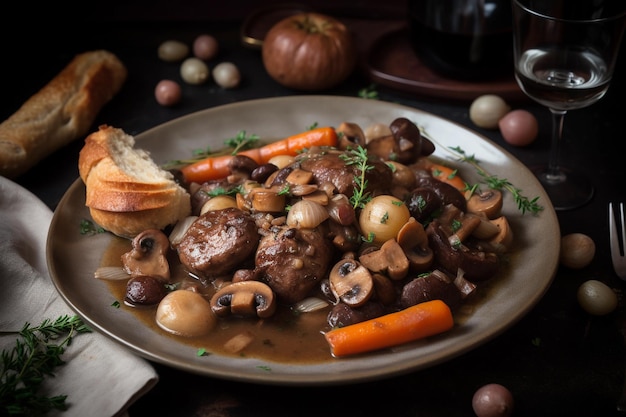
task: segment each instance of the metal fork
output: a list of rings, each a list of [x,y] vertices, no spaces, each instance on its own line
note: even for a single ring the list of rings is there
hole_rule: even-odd
[[[626,280],[626,233],[625,212],[624,203],[619,203],[620,211],[620,220],[619,222],[621,226],[621,246],[620,243],[620,235],[618,232],[618,228],[613,207],[613,203],[609,203],[609,232],[611,252],[611,256],[614,269],[616,273],[622,280]]]
[[[621,279],[626,280],[626,229],[624,203],[619,203],[620,211],[619,222],[621,226],[621,249],[620,246],[620,237],[614,211],[613,203],[609,203],[609,233],[611,253],[612,262],[615,272]],[[626,371],[625,373],[625,379],[621,395],[617,404],[617,410],[622,413],[626,413]],[[626,344],[626,319],[621,319],[621,331]]]

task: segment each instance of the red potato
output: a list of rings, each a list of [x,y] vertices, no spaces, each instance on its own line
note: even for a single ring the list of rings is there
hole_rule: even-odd
[[[477,417],[508,417],[513,414],[514,402],[512,393],[505,386],[495,383],[490,383],[479,388],[475,393],[472,400],[472,407]]]
[[[176,82],[171,80],[161,80],[155,88],[155,98],[158,103],[163,106],[172,106],[180,102],[182,97],[182,93],[180,85]]]
[[[498,125],[503,138],[510,144],[516,146],[526,146],[530,144],[536,139],[539,130],[537,120],[533,114],[523,109],[517,109],[508,113],[499,120]]]

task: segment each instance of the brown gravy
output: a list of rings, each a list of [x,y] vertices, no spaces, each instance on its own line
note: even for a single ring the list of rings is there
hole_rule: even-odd
[[[254,319],[232,318],[220,319],[216,328],[207,336],[191,338],[178,336],[165,331],[157,325],[155,318],[157,306],[132,306],[125,303],[126,281],[109,281],[108,285],[111,292],[122,308],[133,313],[140,321],[154,331],[185,344],[206,350],[207,354],[216,354],[233,357],[253,357],[288,364],[307,364],[327,362],[334,360],[324,336],[323,332],[330,329],[326,319],[331,306],[311,313],[297,313],[287,306],[280,306],[274,316],[268,319]],[[497,288],[501,283],[500,277],[506,273],[507,266],[488,282],[482,282],[472,296],[454,315],[456,325],[462,325],[472,313],[475,305],[483,303],[489,298],[496,296]],[[130,241],[114,236],[102,259],[101,266],[121,266],[121,255],[131,249]],[[241,352],[230,352],[225,346],[230,339],[241,334],[251,334],[254,340]],[[191,280],[197,282],[184,271],[173,250],[170,259],[172,274],[172,282]],[[203,286],[205,295],[209,298],[215,291],[212,285]]]

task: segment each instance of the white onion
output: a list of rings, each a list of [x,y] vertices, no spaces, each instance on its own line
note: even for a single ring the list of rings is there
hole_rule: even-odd
[[[300,228],[314,228],[330,217],[325,207],[318,203],[308,200],[300,200],[293,205],[289,211],[286,222],[288,226]]]
[[[113,281],[117,281],[126,280],[130,278],[130,274],[125,271],[123,267],[111,266],[106,267],[99,267],[94,273],[94,277],[97,279]]]
[[[176,224],[173,229],[169,236],[169,240],[171,245],[175,246],[179,244],[184,236],[191,225],[199,216],[189,216],[184,219]]]
[[[315,297],[309,297],[300,301],[293,306],[293,310],[296,312],[304,313],[316,311],[327,307],[329,304],[328,302],[322,299]]]

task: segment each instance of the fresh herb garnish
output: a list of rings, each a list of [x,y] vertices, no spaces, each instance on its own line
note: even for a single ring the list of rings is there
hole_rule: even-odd
[[[60,395],[49,397],[42,395],[39,391],[43,382],[46,377],[54,377],[54,370],[65,363],[61,357],[70,344],[76,334],[92,332],[78,316],[70,316],[64,315],[53,321],[46,319],[39,326],[33,327],[27,322],[20,332],[10,332],[18,335],[14,348],[10,350],[3,350],[1,356],[2,367],[0,371],[0,402],[2,409],[1,414],[33,416],[43,415],[52,410],[67,410],[66,400],[68,395]],[[61,340],[59,344],[52,343],[57,340]]]
[[[231,154],[234,155],[243,150],[253,148],[259,140],[259,136],[254,134],[247,135],[245,130],[243,130],[238,132],[236,136],[225,140],[224,144],[232,148]]]
[[[373,99],[375,100],[379,98],[378,92],[376,90],[376,84],[371,84],[367,87],[363,88],[358,91],[358,97],[366,99]]]
[[[500,178],[495,175],[489,174],[485,169],[481,167],[479,162],[474,155],[468,155],[460,146],[452,147],[439,147],[451,153],[461,161],[469,164],[473,166],[478,174],[482,177],[485,184],[492,189],[497,190],[505,190],[509,191],[522,214],[528,212],[535,215],[542,211],[543,207],[538,202],[539,197],[537,196],[531,199],[522,194],[522,190],[514,186],[509,180]],[[428,135],[420,128],[420,133],[435,143],[437,143],[433,138]],[[479,189],[478,185],[468,186],[468,191],[474,192]]]
[[[356,185],[350,200],[351,203],[354,208],[363,208],[366,203],[371,199],[370,193],[367,190],[368,181],[367,181],[366,176],[367,172],[374,168],[373,166],[368,164],[368,154],[366,149],[359,145],[355,148],[350,148],[340,155],[340,158],[344,161],[346,165],[355,165],[359,173],[355,177],[355,181]]]
[[[80,234],[83,235],[93,235],[106,232],[105,231],[105,229],[97,225],[92,221],[91,220],[83,219],[80,223]]]

